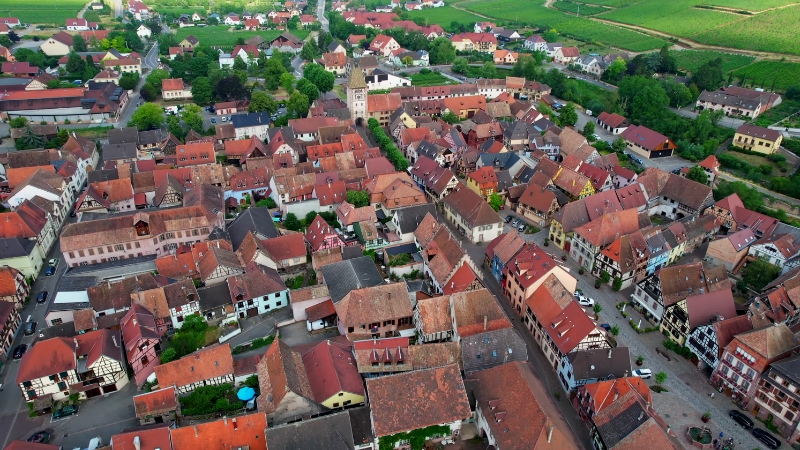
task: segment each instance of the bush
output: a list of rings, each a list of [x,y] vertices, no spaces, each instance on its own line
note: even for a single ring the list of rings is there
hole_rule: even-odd
[[[303,227],[303,226],[294,213],[288,213],[285,218],[284,225],[288,230],[295,231],[300,231]]]
[[[620,291],[622,287],[622,279],[619,277],[615,277],[613,281],[612,288],[615,291]]]
[[[612,326],[610,331],[612,335],[617,336],[619,335],[620,330],[618,326],[614,325],[615,326]]]
[[[197,388],[189,395],[181,398],[182,415],[189,416],[231,412],[241,409],[243,405],[241,401],[235,399],[232,385],[227,383],[216,386],[202,386]]]
[[[272,209],[272,208],[276,208],[277,206],[275,202],[270,196],[266,198],[258,201],[256,204],[257,207],[264,207]]]
[[[680,356],[685,357],[683,358],[690,359],[695,355],[688,348],[684,346],[680,346],[680,345],[670,340],[664,340],[662,343],[665,348],[674,352]]]
[[[405,172],[409,166],[409,162],[393,143],[391,138],[385,133],[377,120],[371,118],[368,121],[368,126],[379,146],[381,150],[385,152],[388,160],[394,165],[396,170],[400,172]]]

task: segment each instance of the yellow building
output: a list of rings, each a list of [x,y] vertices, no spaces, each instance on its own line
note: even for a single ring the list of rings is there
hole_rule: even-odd
[[[330,409],[341,408],[352,405],[363,404],[365,400],[365,394],[363,382],[354,361],[352,349],[349,345],[345,345],[326,340],[317,345],[302,356],[308,379],[315,401]]]
[[[776,152],[782,141],[783,137],[779,131],[748,124],[742,124],[736,131],[732,144],[737,147],[747,150],[767,154],[771,154]]]

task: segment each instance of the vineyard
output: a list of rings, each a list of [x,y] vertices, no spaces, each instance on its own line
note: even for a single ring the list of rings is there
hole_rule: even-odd
[[[591,5],[582,4],[570,1],[556,1],[553,5],[554,8],[568,13],[579,14],[582,16],[586,16],[593,15],[609,11],[610,9]]]
[[[671,55],[675,57],[677,62],[678,68],[683,71],[694,72],[702,65],[717,58],[721,58],[723,62],[722,67],[724,73],[738,69],[752,63],[755,59],[754,57],[720,52],[707,50],[685,50],[672,52]]]
[[[734,77],[747,77],[745,83],[747,86],[760,87],[767,89],[771,89],[773,85],[776,90],[783,90],[792,85],[800,84],[800,64],[787,62],[773,61],[760,61],[733,72]]]
[[[60,0],[52,1],[30,0],[20,0],[18,1],[7,1],[0,5],[0,15],[7,17],[17,17],[22,23],[37,24],[56,24],[64,27],[66,19],[77,17],[77,14],[87,2],[83,0]]]
[[[459,10],[449,6],[435,8],[429,8],[422,10],[408,12],[410,19],[422,18],[426,19],[429,25],[438,24],[448,31],[452,31],[451,26],[451,22],[457,22],[469,25],[470,32],[475,22],[483,21],[484,19],[466,11]]]
[[[800,55],[800,42],[797,38],[797,25],[800,21],[800,6],[793,6],[782,9],[770,11],[751,16],[743,16],[745,19],[699,34],[694,38],[699,42],[707,44],[760,51]]]

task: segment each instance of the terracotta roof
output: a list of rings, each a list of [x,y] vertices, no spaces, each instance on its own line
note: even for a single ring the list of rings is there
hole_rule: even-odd
[[[242,448],[246,447],[250,450],[267,450],[266,434],[267,424],[266,416],[262,413],[255,413],[247,415],[239,416],[230,419],[225,418],[210,422],[170,430],[173,450],[189,450],[201,448]]]
[[[335,315],[336,313],[333,302],[329,299],[322,302],[307,308],[305,310],[307,317],[307,322],[314,322],[322,319],[328,317]],[[293,296],[292,296],[293,301],[300,301]]]
[[[276,340],[267,351],[266,356],[257,365],[257,372],[260,388],[260,394],[257,399],[257,403],[260,413],[270,414],[276,411],[286,395],[291,392],[310,400],[315,398],[300,354],[292,349],[281,340]]]
[[[423,334],[432,334],[452,331],[452,320],[450,316],[450,296],[441,296],[427,299],[422,299],[417,302],[417,307],[421,324],[420,323]]]
[[[464,222],[474,227],[493,224],[498,224],[502,221],[499,216],[483,198],[470,189],[466,188],[461,188],[444,198],[444,203],[448,206],[460,216]]]
[[[413,315],[410,301],[405,283],[393,283],[359,289],[351,291],[335,305],[340,323],[345,327],[355,326],[409,317]]]
[[[377,221],[375,210],[372,206],[368,206],[357,208],[345,200],[341,203],[336,212],[339,219],[343,226],[347,226],[359,222],[366,220],[372,220],[373,222]]]
[[[734,340],[729,344],[728,349],[729,353],[734,353],[735,347],[738,343],[744,344],[766,361],[757,361],[768,364],[783,356],[792,350],[800,347],[800,343],[795,339],[794,335],[788,327],[782,323],[775,323],[761,328],[741,333],[735,336]]]
[[[159,424],[155,427],[151,428],[143,427],[140,429],[136,429],[119,433],[112,436],[109,448],[124,449],[131,449],[140,448],[146,450],[161,448],[173,448],[169,424]],[[32,447],[27,450],[35,450]]]
[[[326,243],[324,242],[329,238],[335,239],[340,246],[344,243],[335,231],[321,216],[317,215],[306,231],[305,236],[306,241],[309,243],[312,252],[317,250]]]
[[[503,271],[514,275],[517,281],[522,287],[526,289],[540,279],[548,274],[557,266],[554,260],[535,243],[531,242],[525,245],[507,264]]]
[[[554,318],[558,317],[571,303],[577,304],[574,300],[572,293],[562,284],[554,274],[550,274],[544,281],[525,302],[539,322],[545,327],[549,328]]]
[[[597,117],[597,121],[602,123],[612,128],[617,128],[624,124],[628,120],[624,117],[615,113],[610,114],[604,111]]]
[[[739,316],[735,316],[715,322],[712,325],[719,350],[717,357],[721,356],[723,349],[733,340],[735,336],[753,329],[753,324],[750,318],[747,314]]]
[[[250,262],[245,269],[243,274],[231,276],[226,279],[231,297],[233,301],[244,301],[260,297],[264,297],[270,294],[288,290],[281,278],[275,269],[258,266],[255,262]]]
[[[175,78],[171,79],[162,79],[162,91],[184,90],[184,83],[183,79],[179,78]]]
[[[95,316],[95,311],[90,308],[85,309],[73,311],[73,321],[76,332],[80,332],[86,330],[92,330],[97,328],[97,324]]]
[[[99,313],[107,310],[127,310],[131,305],[131,294],[140,291],[144,291],[157,288],[158,284],[154,276],[149,273],[124,278],[116,283],[106,282],[94,286],[87,289],[87,294],[90,304],[95,311]]]
[[[261,244],[265,251],[277,262],[295,258],[304,258],[307,254],[303,235],[299,233],[295,233],[268,239],[262,240]]]
[[[178,405],[176,392],[173,386],[134,396],[133,401],[136,416],[140,418],[146,417],[150,415],[154,416],[163,414],[167,412],[177,410]]]
[[[554,193],[548,189],[539,186],[535,184],[530,183],[524,193],[518,199],[519,203],[530,207],[534,209],[545,213],[549,212],[556,198]]]
[[[481,284],[472,268],[466,262],[462,262],[461,266],[453,272],[450,278],[446,279],[443,285],[443,291],[444,295],[449,295],[454,293],[467,291],[477,280],[479,286]]]
[[[72,338],[53,338],[37,342],[22,358],[16,380],[18,384],[63,372],[77,369],[77,358],[86,356],[85,364],[87,368],[92,366],[102,357],[109,358],[124,364],[124,358],[121,345],[121,339],[119,331],[102,329],[78,335]]]
[[[456,364],[438,368],[421,370],[376,378],[367,378],[367,389],[370,400],[372,422],[376,437],[380,437],[446,423],[463,420],[471,416],[469,403],[459,369]],[[423,403],[426,408],[419,408]]]
[[[464,337],[483,332],[513,327],[511,323],[503,311],[496,298],[486,288],[478,290],[458,293],[451,295],[453,319],[459,336]]]
[[[628,234],[640,229],[640,217],[639,213],[635,208],[618,212],[614,212],[603,215],[599,218],[574,229],[575,234],[579,235],[592,245],[601,248],[609,244],[615,240],[621,235]]]
[[[218,346],[202,349],[177,360],[156,366],[155,371],[160,387],[176,386],[178,387],[188,385],[210,379],[233,374],[233,362],[230,345],[226,343]]]
[[[385,111],[393,112],[401,106],[402,100],[399,93],[389,93],[385,94],[372,94],[367,97],[367,109],[369,113]]]
[[[669,138],[644,126],[639,126],[631,125],[619,135],[624,139],[635,143],[640,146],[652,151],[661,146],[666,142],[669,141]]]
[[[665,308],[685,298],[690,294],[698,294],[702,288],[706,293],[730,288],[732,283],[728,276],[724,266],[705,267],[699,262],[667,267],[655,272],[654,276],[660,277],[661,293]]]
[[[633,390],[644,402],[652,404],[652,397],[651,392],[647,384],[641,377],[630,377],[601,381],[594,383],[587,384],[584,388],[589,395],[593,403],[590,408],[596,414],[602,411],[614,403],[619,397],[624,396]]]
[[[525,245],[525,240],[518,234],[516,230],[512,230],[508,233],[504,233],[496,238],[487,246],[486,253],[489,258],[492,259],[496,256],[503,266],[509,262]]]
[[[515,450],[532,449],[557,449],[578,448],[579,446],[570,430],[563,430],[556,426],[539,404],[546,399],[537,399],[534,389],[536,381],[528,366],[522,362],[513,362],[478,372],[470,373],[468,380],[475,383],[473,390],[475,395],[476,407],[480,409],[495,440],[496,448]]]
[[[315,400],[320,404],[341,392],[364,396],[365,392],[363,381],[357,369],[351,347],[325,340],[303,354],[302,358]]]

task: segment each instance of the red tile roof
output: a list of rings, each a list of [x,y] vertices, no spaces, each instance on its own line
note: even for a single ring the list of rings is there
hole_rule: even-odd
[[[247,447],[251,450],[267,450],[267,445],[265,433],[267,428],[267,421],[264,413],[254,413],[230,418],[225,418],[211,422],[184,427],[171,430],[172,444],[172,450],[195,450],[203,448],[215,449]]]
[[[444,295],[449,295],[454,293],[466,291],[478,278],[471,267],[464,261],[462,264],[445,283],[443,290]]]
[[[176,410],[178,406],[177,397],[174,386],[165,388],[134,396],[133,398],[135,413],[137,417],[145,417],[149,415],[159,415],[165,412]]]
[[[327,340],[318,344],[308,352],[304,353],[302,357],[314,397],[317,402],[321,403],[342,392],[364,396],[365,392],[363,382],[356,366],[351,346],[335,343]]]
[[[159,449],[168,449],[172,448],[172,443],[170,435],[170,428],[168,424],[164,424],[156,428],[144,428],[116,434],[111,437],[111,448],[123,450],[132,449],[150,450]]]
[[[621,126],[626,120],[626,118],[622,116],[615,113],[610,114],[606,112],[602,112],[597,118],[598,121],[612,128],[616,128]]]
[[[671,147],[674,147],[669,138],[657,132],[643,126],[638,126],[632,125],[622,132],[620,136],[627,141],[633,142],[649,150],[654,150],[668,141],[669,141]]]
[[[333,302],[329,299],[322,302],[312,306],[305,309],[307,317],[307,322],[314,322],[322,319],[336,314],[336,311]]]
[[[184,90],[184,83],[183,79],[179,78],[173,79],[162,79],[162,91]]]
[[[160,387],[177,386],[183,386],[226,375],[233,374],[233,362],[230,345],[226,343],[218,346],[202,349],[175,361],[156,366],[155,371]]]

